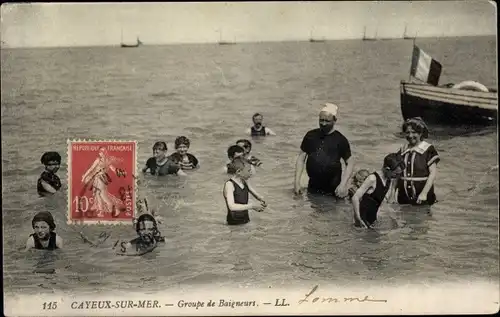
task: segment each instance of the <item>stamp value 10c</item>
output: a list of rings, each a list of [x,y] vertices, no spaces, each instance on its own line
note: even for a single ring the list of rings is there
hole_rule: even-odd
[[[136,184],[135,180],[136,170],[136,155],[137,145],[135,141],[70,141],[68,143],[68,161],[69,165],[68,172],[68,224],[87,224],[92,223],[107,224],[130,223],[135,216],[135,200]]]

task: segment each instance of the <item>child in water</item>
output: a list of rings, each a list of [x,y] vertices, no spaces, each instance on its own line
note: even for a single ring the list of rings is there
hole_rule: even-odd
[[[61,187],[61,183],[60,179],[56,174],[60,167],[61,161],[61,155],[57,152],[45,152],[41,158],[41,163],[45,166],[45,170],[42,173],[38,179],[37,184],[37,192],[41,197],[48,196],[55,194]]]
[[[227,155],[229,160],[224,168],[226,173],[228,172],[228,166],[237,158],[242,158],[243,160],[245,153],[245,151],[241,146],[237,145],[232,145],[228,148],[227,153]],[[255,167],[251,164],[252,174],[255,172]]]
[[[160,232],[157,227],[157,223],[155,219],[152,215],[146,213],[141,215],[140,215],[136,222],[135,227],[138,237],[128,242],[121,242],[116,254],[123,255],[142,255],[153,250],[157,245],[158,242],[164,242],[164,237],[162,237]],[[118,240],[113,248],[116,248],[118,243],[121,240]]]
[[[43,211],[38,213],[33,217],[32,222],[32,228],[34,229],[34,233],[29,236],[26,243],[26,250],[33,249],[53,250],[57,249],[61,249],[63,245],[63,241],[61,237],[54,232],[56,226],[52,214],[49,212]]]
[[[369,175],[369,171],[365,169],[360,169],[354,176],[352,180],[352,186],[349,188],[348,193],[348,199],[351,200],[353,196],[358,189],[364,181]]]
[[[242,158],[235,158],[228,166],[228,173],[232,177],[224,184],[223,193],[227,208],[227,216],[226,218],[228,225],[238,225],[248,223],[250,220],[248,212],[250,210],[254,210],[261,213],[267,206],[264,200],[247,182],[251,175],[251,165]],[[248,203],[249,198],[249,194],[251,194],[261,203]]]
[[[146,165],[142,170],[144,173],[149,170],[152,175],[162,176],[170,174],[182,175],[182,176],[186,175],[182,170],[179,165],[172,161],[166,154],[168,149],[166,143],[162,141],[157,141],[153,146],[153,156],[147,160]]]
[[[199,167],[199,162],[197,158],[193,155],[188,152],[190,145],[190,140],[184,136],[179,136],[175,141],[175,148],[177,152],[172,154],[170,157],[174,162],[178,164],[182,170],[191,170],[195,169]]]
[[[261,167],[262,163],[259,159],[254,156],[250,154],[252,148],[252,144],[249,140],[245,139],[241,139],[236,142],[236,145],[238,145],[244,149],[244,158],[252,165],[256,167]]]
[[[360,226],[364,228],[370,228],[377,219],[377,215],[379,208],[385,197],[390,187],[392,179],[397,179],[401,174],[404,168],[404,163],[401,156],[395,153],[391,153],[384,158],[383,167],[381,171],[370,174],[355,193],[352,198],[352,202],[354,213],[354,221],[356,226]]]

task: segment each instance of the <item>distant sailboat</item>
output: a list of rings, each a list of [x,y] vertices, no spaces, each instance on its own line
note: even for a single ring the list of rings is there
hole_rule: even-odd
[[[231,42],[227,41],[223,41],[222,38],[222,34],[221,30],[219,30],[220,40],[218,42],[219,45],[232,45],[236,44],[235,41]]]
[[[376,32],[375,37],[371,38],[366,37],[366,25],[364,28],[364,32],[362,40],[365,41],[373,41],[377,40],[377,34]]]
[[[411,39],[411,40],[415,39],[415,37],[411,37],[407,35],[407,25],[405,25],[405,31],[404,29],[403,39]]]
[[[121,37],[121,41],[120,46],[123,48],[133,48],[138,47],[143,44],[139,39],[139,37],[136,38],[136,43],[134,44],[125,44],[123,41],[123,31],[122,29]]]
[[[315,39],[312,34],[312,30],[310,34],[309,42],[314,43],[326,42],[325,41],[325,39]]]

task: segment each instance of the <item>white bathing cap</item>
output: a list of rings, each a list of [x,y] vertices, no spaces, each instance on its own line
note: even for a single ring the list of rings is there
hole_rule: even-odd
[[[326,112],[331,114],[336,117],[337,115],[338,110],[338,106],[332,103],[325,103],[323,108],[322,108],[320,112]]]

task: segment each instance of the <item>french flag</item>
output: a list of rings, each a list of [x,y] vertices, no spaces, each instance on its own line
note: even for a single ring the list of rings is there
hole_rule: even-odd
[[[413,47],[413,51],[410,75],[420,80],[432,85],[437,86],[439,81],[439,78],[441,74],[442,66],[441,64],[415,45]]]

